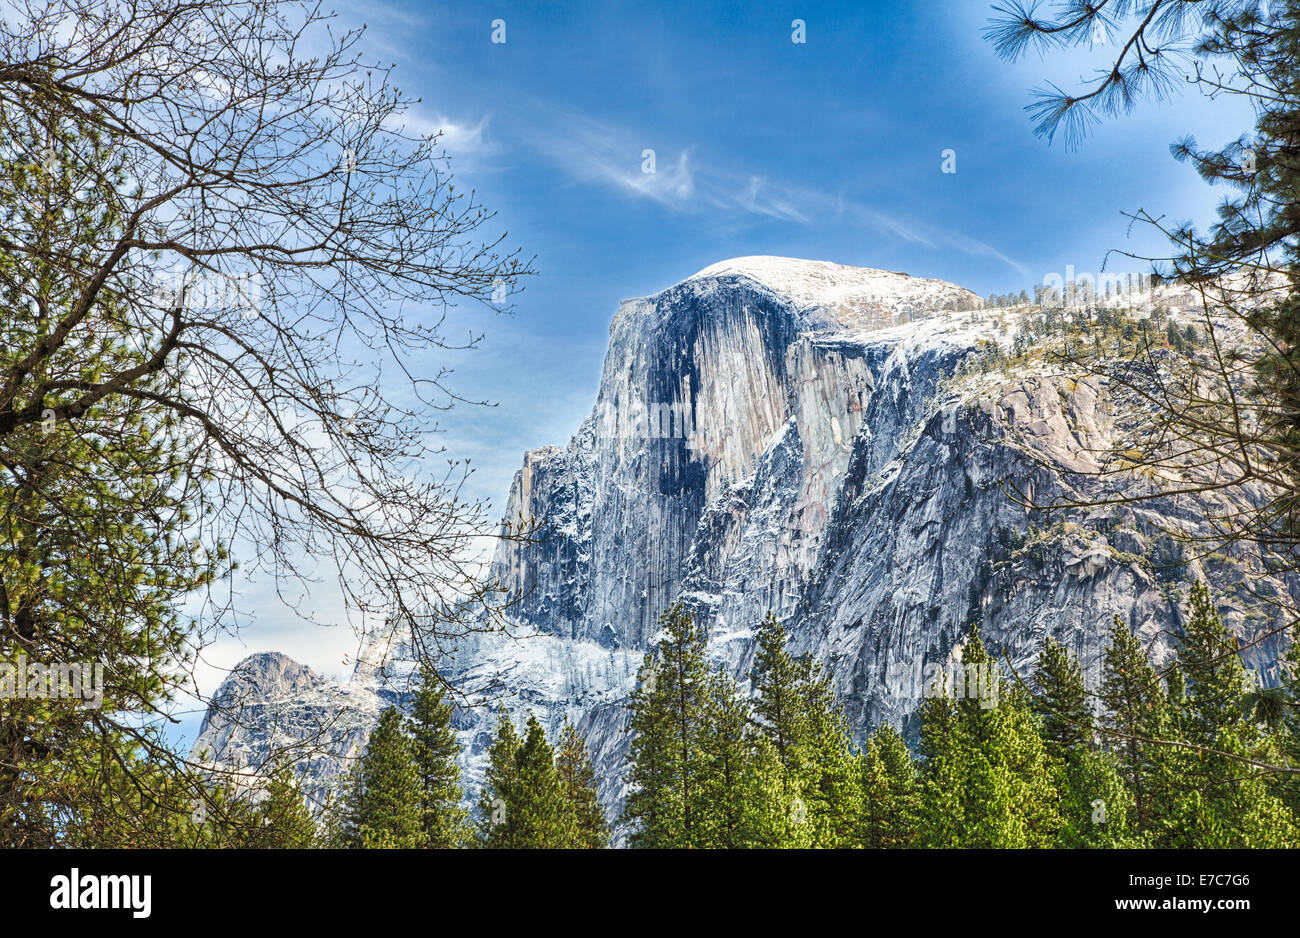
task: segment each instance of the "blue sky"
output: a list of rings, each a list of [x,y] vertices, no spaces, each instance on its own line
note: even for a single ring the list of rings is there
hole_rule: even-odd
[[[1107,248],[1157,249],[1159,241],[1120,214],[1138,209],[1205,223],[1220,194],[1169,155],[1168,143],[1188,132],[1205,144],[1222,144],[1252,124],[1240,103],[1208,101],[1191,88],[1175,99],[1105,123],[1075,153],[1035,138],[1025,111],[1030,88],[1050,79],[1069,86],[1100,64],[1109,47],[1010,65],[998,60],[980,34],[990,10],[986,2],[591,3],[428,3],[387,0],[341,6],[342,20],[368,24],[363,48],[396,66],[397,86],[422,102],[409,116],[408,129],[422,133],[440,129],[458,181],[498,213],[491,233],[503,230],[538,266],[510,316],[465,309],[461,325],[487,331],[480,350],[428,360],[456,368],[451,384],[467,396],[495,400],[495,409],[463,408],[442,419],[449,450],[478,466],[473,490],[499,508],[525,448],[564,442],[594,402],[611,317],[620,299],[656,292],[719,260],[737,255],[778,254],[890,269],[957,282],[983,295],[1029,288],[1051,272],[1099,270]],[[346,628],[324,634],[268,607],[238,641],[219,646],[210,657],[229,665],[251,651],[279,649],[327,673],[341,673],[341,656],[356,645]],[[941,172],[943,150],[955,150],[957,173]],[[806,23],[806,43],[791,42],[795,18]],[[655,174],[641,171],[646,148],[655,150]],[[491,42],[497,19],[505,21],[505,43]],[[1141,269],[1118,258],[1110,270]]]
[[[537,256],[537,269],[511,317],[469,316],[488,331],[483,349],[454,359],[465,391],[501,402],[495,411],[455,415],[448,432],[481,467],[480,490],[499,500],[525,447],[564,442],[594,398],[610,319],[619,300],[657,291],[724,257],[777,254],[891,269],[954,281],[983,295],[1029,288],[1051,272],[1099,270],[1108,248],[1159,249],[1156,233],[1131,227],[1121,213],[1138,209],[1206,222],[1219,195],[1169,154],[1168,144],[1186,132],[1218,145],[1251,125],[1240,104],[1208,101],[1192,88],[1171,101],[1104,124],[1075,153],[1035,138],[1026,112],[1030,88],[1050,79],[1068,86],[1102,62],[1106,47],[1007,65],[980,36],[990,10],[987,3],[602,3],[574,13],[557,4],[396,4],[361,7],[375,52],[397,63],[398,86],[424,99],[410,119],[412,129],[442,128],[453,169],[497,214],[512,243]],[[942,173],[942,150],[955,150],[957,173]],[[795,18],[806,22],[806,44],[791,42]],[[642,152],[655,150],[656,173],[642,173]],[[490,41],[496,19],[505,20],[505,43]],[[1109,270],[1139,269],[1135,262],[1113,257]]]

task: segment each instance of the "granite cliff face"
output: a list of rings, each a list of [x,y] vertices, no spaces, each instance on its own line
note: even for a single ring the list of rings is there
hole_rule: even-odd
[[[655,296],[624,302],[615,315],[596,407],[567,445],[528,452],[510,490],[506,521],[535,517],[551,537],[532,546],[502,541],[493,572],[517,599],[513,616],[533,637],[515,641],[492,635],[465,643],[452,676],[471,692],[498,671],[516,714],[531,708],[554,732],[567,715],[587,734],[610,810],[621,800],[626,694],[664,608],[680,599],[709,627],[711,654],[745,681],[753,657],[755,626],[769,609],[785,622],[797,651],[810,651],[828,668],[860,738],[882,720],[910,728],[926,664],[949,662],[974,621],[1022,674],[1049,633],[1075,651],[1095,677],[1107,627],[1116,612],[1160,652],[1178,623],[1177,583],[1203,575],[1217,587],[1229,624],[1249,638],[1274,624],[1249,601],[1232,557],[1204,563],[1184,556],[1173,531],[1197,526],[1196,506],[1159,501],[1109,511],[1034,513],[1008,495],[1012,487],[1042,501],[1088,482],[1073,472],[1095,470],[1094,453],[1108,442],[1125,405],[1101,381],[1075,381],[1039,363],[989,368],[1016,335],[1019,312],[981,310],[976,296],[951,284],[896,273],[779,258],[743,258],[718,264]],[[383,700],[402,701],[383,668],[370,667],[345,684],[331,684],[275,661],[272,689],[279,708],[248,712],[259,731],[209,717],[201,739],[220,760],[267,745],[271,713],[291,713],[293,726],[337,717],[340,745],[355,748]],[[484,708],[457,711],[470,786],[478,784],[493,718]],[[1249,662],[1268,678],[1276,674],[1277,638],[1251,648]],[[327,785],[340,764],[323,755],[307,769],[314,785]],[[248,681],[222,690],[258,696]]]

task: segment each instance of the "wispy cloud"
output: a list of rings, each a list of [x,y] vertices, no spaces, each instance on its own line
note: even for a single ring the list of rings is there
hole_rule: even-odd
[[[751,176],[740,203],[748,212],[805,224],[809,222],[809,218],[795,206],[788,194],[779,189],[768,184],[766,180],[758,176]]]
[[[572,114],[557,114],[541,129],[525,134],[525,141],[574,181],[608,186],[634,198],[647,198],[676,213],[714,214],[726,222],[749,216],[772,219],[802,226],[837,223],[883,232],[893,237],[932,250],[953,249],[969,255],[991,257],[1027,277],[1029,269],[991,245],[963,233],[940,226],[899,218],[871,205],[808,186],[775,181],[759,174],[719,168],[702,162],[690,147],[652,147],[646,142],[652,137]]]
[[[1013,268],[1024,278],[1030,278],[1032,275],[1029,268],[990,245],[978,239],[956,232],[949,232],[944,235],[946,243],[969,255],[991,257]]]
[[[489,134],[490,116],[484,115],[475,120],[457,119],[441,114],[428,114],[412,106],[402,113],[394,116],[391,122],[392,129],[411,137],[439,135],[438,144],[463,170],[467,163],[472,163],[474,169],[482,169],[487,160],[500,152],[500,144]]]
[[[527,141],[574,180],[611,186],[632,196],[648,198],[674,210],[689,210],[695,206],[697,194],[694,171],[689,150],[682,149],[672,153],[635,141],[629,134],[595,121],[578,117],[569,117],[546,130],[526,134]]]

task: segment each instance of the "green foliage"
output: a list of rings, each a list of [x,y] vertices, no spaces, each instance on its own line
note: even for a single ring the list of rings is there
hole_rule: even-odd
[[[1035,677],[1037,691],[1033,699],[1033,707],[1042,722],[1042,736],[1049,755],[1062,762],[1070,750],[1092,746],[1093,716],[1089,706],[1081,668],[1078,663],[1063,646],[1049,637],[1040,656]]]
[[[759,628],[752,677],[759,728],[773,746],[785,769],[785,787],[788,795],[800,797],[801,810],[806,811],[815,847],[844,847],[858,842],[858,818],[862,810],[862,774],[849,740],[849,729],[829,679],[809,656],[795,658],[786,650],[787,633],[770,612]]]
[[[1180,803],[1183,813],[1180,826],[1184,845],[1231,848],[1295,846],[1297,835],[1296,819],[1247,759],[1265,762],[1276,753],[1265,733],[1248,719],[1243,701],[1249,689],[1235,639],[1225,626],[1203,583],[1193,584],[1188,601],[1188,614],[1178,651],[1178,665],[1187,685],[1182,724],[1185,740],[1197,747],[1195,758],[1183,758],[1181,783],[1187,791]]]
[[[141,329],[109,285],[81,318],[80,341],[54,342],[52,338],[80,295],[82,284],[68,281],[50,260],[56,255],[73,265],[91,262],[100,239],[121,228],[110,191],[121,170],[101,140],[54,125],[6,142],[0,154],[0,211],[35,251],[0,251],[0,371],[22,378],[5,391],[5,412],[34,408],[44,418],[0,433],[0,664],[83,665],[102,676],[102,700],[30,698],[3,700],[0,712],[0,846],[51,847],[89,839],[98,844],[150,846],[149,833],[134,818],[157,820],[157,846],[171,845],[203,781],[165,746],[158,732],[138,732],[138,714],[159,712],[184,675],[190,626],[176,611],[182,597],[215,581],[224,568],[224,548],[196,552],[189,541],[207,508],[202,497],[183,483],[204,465],[178,466],[172,449],[181,432],[174,415],[154,403],[150,395],[179,393],[179,378],[154,375],[141,380],[138,395],[99,398],[73,413],[56,412],[44,404],[43,388],[78,388],[106,373],[143,365],[136,336]],[[27,154],[39,152],[49,139],[88,155],[87,161],[33,164]],[[48,342],[58,350],[29,367],[19,367],[33,345]],[[72,194],[85,186],[91,197],[78,199]]]
[[[647,657],[631,706],[632,758],[628,778],[634,782],[623,816],[630,825],[633,846],[701,848],[847,846],[856,842],[861,789],[858,766],[850,750],[846,726],[826,682],[807,661],[792,659],[785,650],[785,632],[770,614],[763,624],[755,664],[755,700],[743,698],[734,680],[719,669],[709,669],[704,657],[705,637],[683,607],[675,606],[664,615],[664,634],[655,653]]]
[[[610,843],[610,829],[599,800],[597,784],[589,752],[584,739],[573,724],[566,719],[561,734],[556,760],[556,769],[570,824],[570,846],[578,848],[605,848]]]
[[[499,716],[497,734],[489,750],[489,767],[479,801],[479,841],[482,846],[495,849],[601,848],[609,844],[609,830],[598,797],[596,782],[586,745],[576,728],[567,721],[561,733],[560,750],[557,755],[535,715],[530,713],[522,740],[504,709]]]
[[[303,849],[317,846],[320,839],[316,824],[305,802],[304,797],[291,766],[285,759],[278,759],[270,769],[262,798],[253,805],[249,835],[239,846],[264,849]]]
[[[1106,650],[1098,698],[1104,711],[1100,721],[1105,747],[1116,756],[1118,773],[1133,796],[1127,824],[1143,832],[1154,845],[1164,843],[1174,830],[1173,786],[1180,754],[1161,742],[1172,742],[1176,737],[1173,707],[1145,649],[1117,614],[1113,621],[1110,646]]]
[[[630,842],[639,847],[700,847],[708,844],[702,784],[706,758],[699,743],[706,728],[710,673],[705,660],[705,636],[683,605],[675,604],[660,617],[663,635],[655,651],[645,657],[638,686],[630,698],[631,763],[628,779],[632,786],[625,803],[624,820],[634,827]]]
[[[339,817],[330,823],[330,841],[335,846],[371,849],[414,848],[424,846],[424,834],[420,777],[412,740],[405,730],[402,718],[396,708],[390,707],[382,712],[361,759],[354,767],[346,781]]]
[[[534,715],[530,712],[523,741],[516,753],[514,784],[506,812],[506,824],[513,847],[528,849],[568,847],[573,839],[567,805],[556,768],[554,752],[543,729]]]
[[[861,759],[863,802],[861,818],[860,840],[864,846],[875,848],[906,847],[914,845],[920,804],[917,770],[901,734],[889,724],[882,724],[868,740]]]
[[[1039,733],[1037,720],[1023,691],[1010,689],[983,646],[976,628],[963,648],[962,665],[983,668],[982,675],[993,675],[980,696],[958,699],[934,695],[923,703],[921,741],[925,761],[922,767],[921,802],[918,824],[918,841],[921,846],[1005,848],[1052,846],[1062,822],[1057,803],[1052,766]]]
[[[478,803],[478,834],[481,845],[490,848],[510,848],[516,846],[513,828],[510,823],[510,804],[517,796],[517,759],[521,744],[517,731],[507,712],[503,708],[498,715],[497,730],[488,751],[489,761]]]
[[[414,756],[420,780],[421,793],[420,806],[425,848],[445,849],[463,846],[474,836],[466,812],[460,805],[462,794],[458,757],[459,749],[451,723],[453,707],[444,697],[442,681],[432,669],[425,666],[419,670],[419,682],[413,694],[408,729],[412,739]]]

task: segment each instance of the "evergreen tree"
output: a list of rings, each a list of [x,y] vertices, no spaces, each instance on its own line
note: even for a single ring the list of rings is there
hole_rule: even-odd
[[[1185,734],[1187,741],[1199,747],[1194,759],[1186,759],[1185,785],[1190,791],[1190,813],[1181,826],[1188,846],[1219,847],[1294,847],[1298,842],[1296,819],[1251,765],[1244,760],[1271,754],[1266,739],[1246,717],[1244,702],[1247,680],[1234,637],[1224,624],[1203,582],[1192,585],[1188,601],[1188,614],[1178,651],[1178,665],[1186,681]]]
[[[805,734],[803,723],[805,711],[798,693],[802,669],[786,649],[787,633],[770,610],[757,631],[757,644],[751,678],[756,697],[755,710],[764,730],[774,746],[783,766],[788,770],[798,771],[798,746]]]
[[[723,848],[747,847],[753,828],[749,815],[754,806],[752,786],[754,782],[752,759],[751,709],[748,701],[740,697],[735,681],[721,671],[710,674],[698,748],[701,760],[700,789],[702,845]]]
[[[307,807],[291,765],[282,758],[274,762],[264,787],[264,794],[253,810],[251,835],[241,846],[265,849],[298,849],[314,847],[320,843],[315,821]]]
[[[413,693],[408,728],[413,741],[413,750],[421,785],[420,811],[426,847],[440,849],[464,846],[472,836],[467,813],[461,806],[462,793],[458,761],[459,749],[451,723],[453,707],[444,697],[442,681],[428,665],[420,667],[418,684]]]
[[[503,708],[499,711],[497,730],[488,752],[489,760],[478,804],[478,828],[480,843],[487,848],[511,848],[519,846],[514,835],[517,828],[511,824],[511,804],[517,801],[517,757],[522,743],[507,712]]]
[[[914,842],[920,802],[916,767],[901,734],[892,725],[882,724],[869,739],[861,759],[862,772],[863,806],[860,837],[864,846],[875,848],[908,847]]]
[[[797,780],[790,780],[774,745],[765,735],[757,734],[752,737],[751,761],[745,784],[747,795],[743,843],[750,848],[800,849],[813,846],[813,832],[804,795]]]
[[[1062,823],[1058,838],[1060,846],[1071,848],[1098,848],[1137,847],[1142,845],[1139,835],[1129,827],[1133,797],[1120,776],[1117,761],[1111,752],[1082,747],[1069,751],[1063,762],[1054,764],[1060,796],[1059,807]]]
[[[556,759],[556,768],[572,831],[571,846],[579,848],[605,848],[610,843],[610,829],[599,800],[596,779],[586,743],[574,725],[566,718]]]
[[[92,293],[72,271],[95,263],[103,242],[123,229],[119,191],[126,185],[123,164],[103,135],[52,119],[7,137],[0,158],[0,225],[6,245],[0,258],[0,453],[0,663],[96,662],[103,686],[92,720],[75,695],[91,689],[76,685],[73,698],[5,696],[0,720],[0,847],[49,848],[89,838],[102,845],[150,846],[143,816],[159,820],[157,846],[171,846],[205,781],[173,754],[156,727],[141,727],[140,714],[160,714],[187,672],[193,624],[179,615],[181,599],[213,584],[228,569],[224,547],[210,543],[200,552],[186,539],[211,507],[190,488],[213,462],[201,453],[179,461],[174,450],[197,440],[158,400],[185,393],[180,377],[155,374],[139,340],[148,330],[122,296],[120,274]],[[85,394],[104,374],[139,369],[144,375],[131,396]],[[66,156],[50,163],[33,163],[30,157],[50,146]],[[176,800],[166,805],[148,803],[163,795]]]
[[[1004,848],[1052,846],[1061,823],[1051,767],[1026,695],[1020,690],[1010,691],[983,645],[976,627],[963,648],[962,662],[967,674],[979,674],[978,691],[960,699],[928,698],[922,708],[922,753],[927,758],[923,766],[918,834],[922,846]]]
[[[350,849],[359,847],[357,817],[361,802],[360,785],[360,761],[358,758],[342,775],[335,790],[331,793],[322,812],[322,822],[321,841],[327,847],[333,849]]]
[[[506,823],[512,847],[526,849],[555,849],[571,846],[577,838],[555,763],[555,754],[543,728],[530,711],[523,740],[516,753],[513,793],[507,804]]]
[[[1067,847],[1099,847],[1127,845],[1129,813],[1132,798],[1120,777],[1112,754],[1096,750],[1094,719],[1079,662],[1064,647],[1049,637],[1040,656],[1035,678],[1038,690],[1033,699],[1033,707],[1039,718],[1044,746],[1052,767],[1062,824],[1058,837],[1060,844]]]
[[[1097,694],[1103,708],[1100,721],[1105,747],[1115,754],[1119,775],[1132,795],[1131,815],[1128,819],[1129,828],[1146,838],[1151,845],[1165,845],[1174,832],[1175,798],[1173,787],[1180,754],[1168,746],[1161,746],[1158,741],[1178,739],[1178,734],[1168,696],[1143,647],[1117,614],[1113,620],[1110,644],[1105,653],[1102,681]]]
[[[421,788],[418,768],[414,757],[412,740],[406,733],[400,713],[392,706],[382,712],[359,765],[352,796],[355,800],[349,813],[355,826],[355,846],[367,849],[413,848],[422,846],[424,841],[421,810]]]
[[[862,800],[861,771],[850,743],[849,729],[828,678],[809,656],[792,657],[786,649],[787,632],[770,611],[758,631],[752,682],[756,694],[755,707],[759,729],[773,745],[782,763],[787,796],[797,790],[808,814],[815,846],[842,847],[857,842]]]
[[[939,695],[928,692],[919,710],[919,753],[921,757],[921,797],[917,820],[918,845],[928,847],[956,846],[963,841],[966,809],[961,794],[965,781],[965,768],[956,701],[945,694]]]
[[[653,655],[647,657],[640,685],[630,698],[631,764],[628,777],[632,787],[625,804],[624,817],[633,827],[631,841],[635,846],[654,847],[703,847],[707,837],[701,821],[702,805],[700,785],[704,765],[698,744],[706,709],[709,673],[705,660],[705,636],[683,605],[675,604],[661,616],[662,636]]]
[[[1042,736],[1049,755],[1063,763],[1071,750],[1093,746],[1093,715],[1090,707],[1081,669],[1076,659],[1060,644],[1049,636],[1039,657],[1035,679],[1036,691],[1032,706],[1042,722]]]
[[[796,773],[800,777],[814,833],[814,846],[840,849],[858,843],[863,794],[861,769],[852,745],[847,720],[835,697],[829,678],[808,656],[799,659],[800,671],[799,691],[804,713],[800,721],[804,734],[794,749],[800,753]]]

